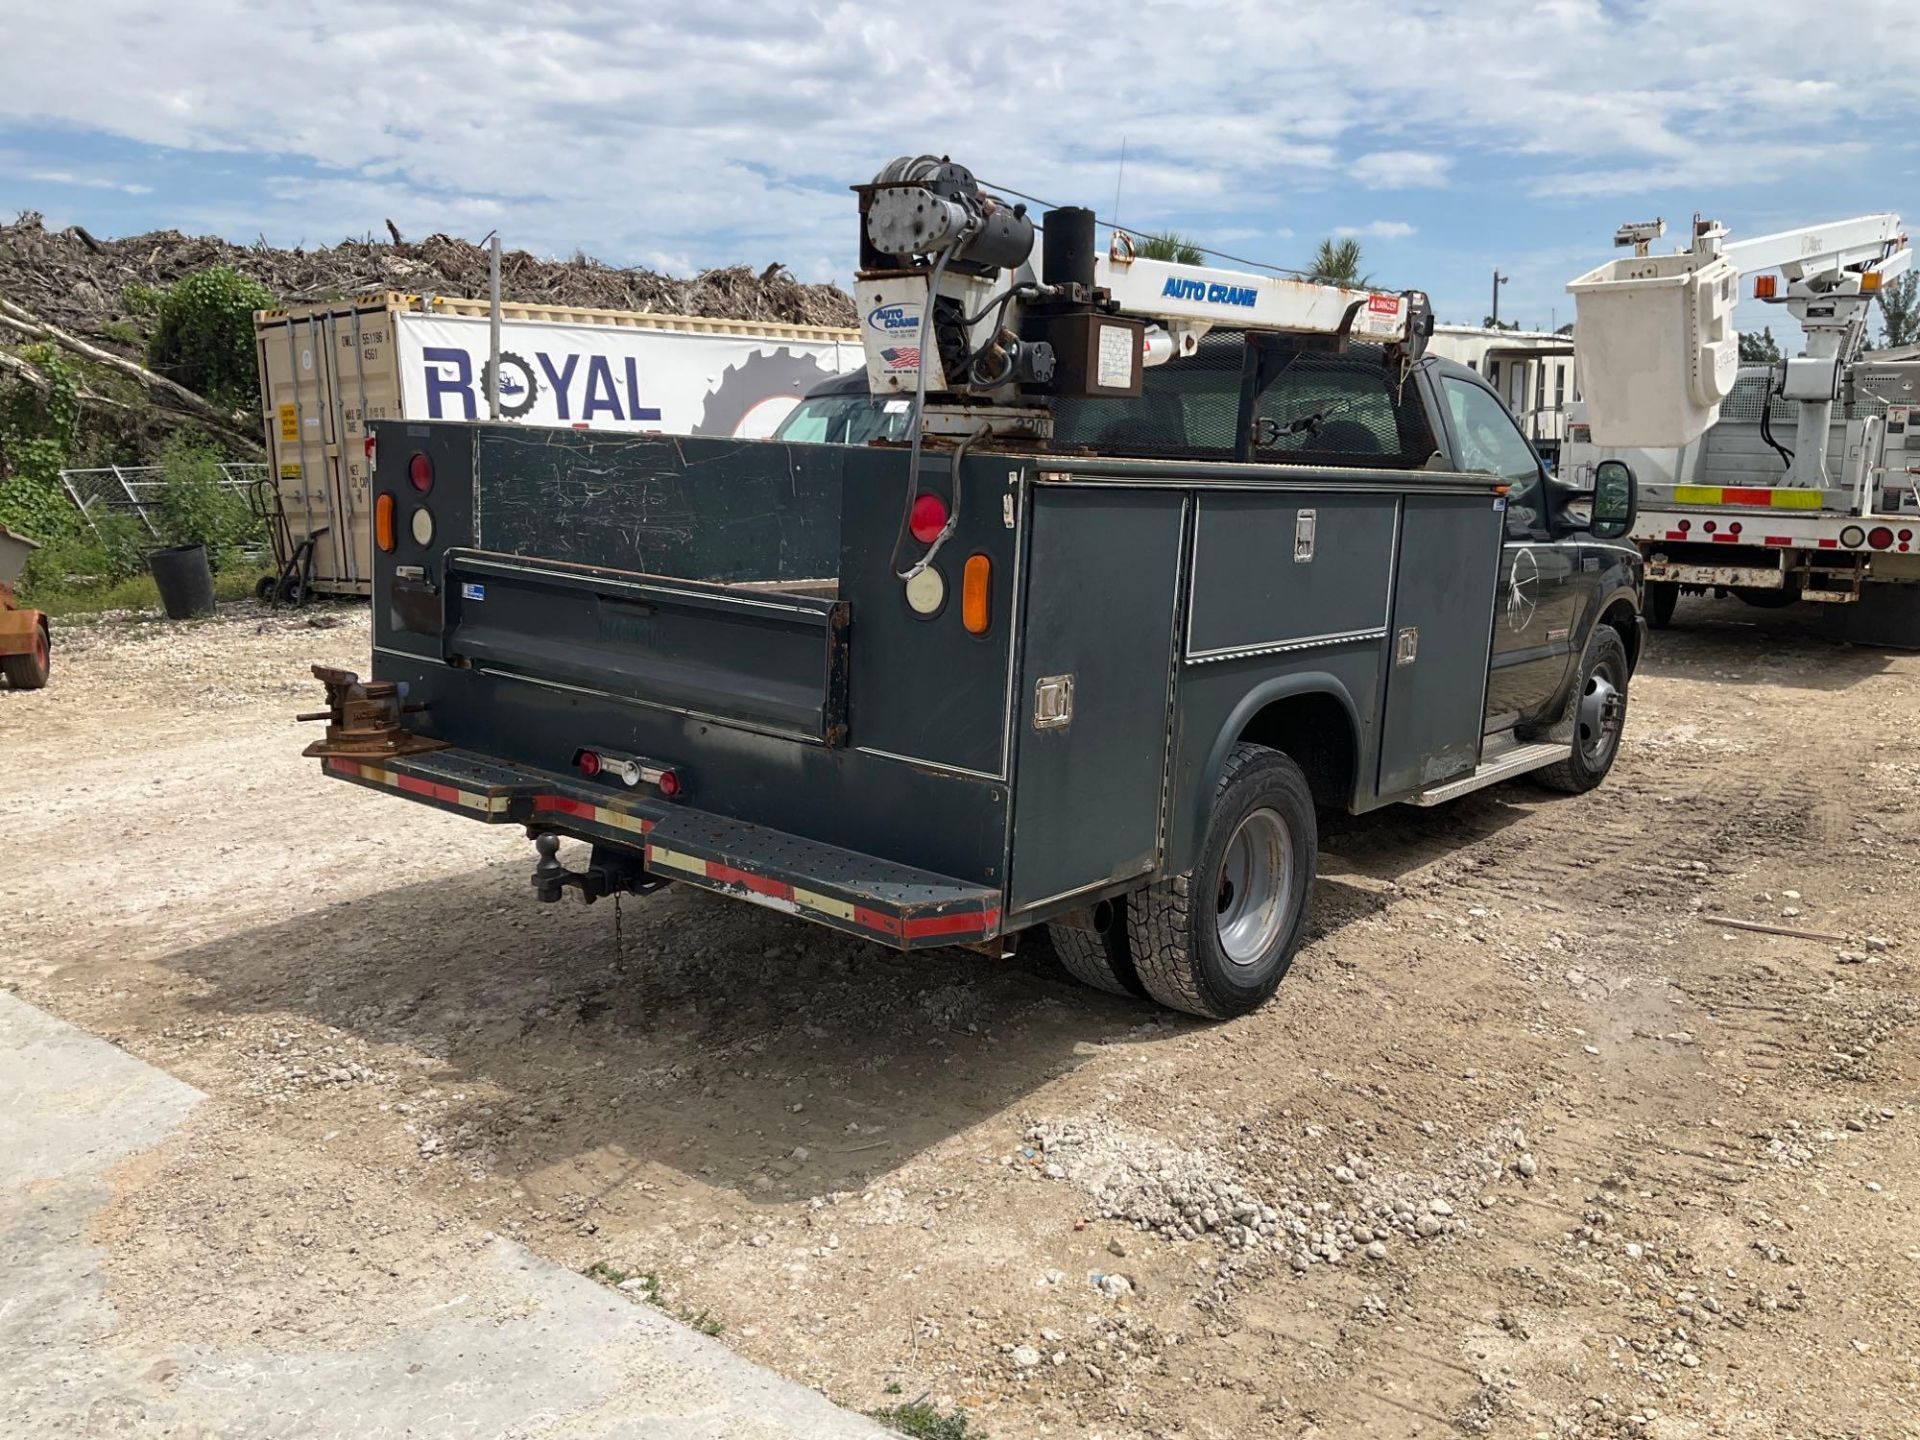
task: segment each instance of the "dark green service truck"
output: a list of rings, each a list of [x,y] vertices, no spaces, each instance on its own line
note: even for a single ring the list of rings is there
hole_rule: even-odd
[[[904,950],[960,944],[1002,954],[1019,931],[1046,925],[1064,964],[1084,982],[1209,1017],[1246,1013],[1271,995],[1301,941],[1316,871],[1319,813],[1438,803],[1523,773],[1568,793],[1596,786],[1614,760],[1643,633],[1631,474],[1613,465],[1585,492],[1548,477],[1494,392],[1470,369],[1419,353],[1417,299],[1399,341],[1356,339],[1349,312],[1334,335],[1211,325],[1175,331],[1170,358],[1140,367],[1125,395],[1080,378],[1047,393],[1047,421],[860,446],[603,434],[507,424],[376,422],[372,679],[326,670],[328,737],[309,748],[329,775],[534,836],[541,899],[696,885]],[[585,869],[560,863],[561,836],[591,844]],[[1090,286],[1096,316],[1118,314],[1114,287]],[[1052,263],[1036,286],[1075,296]],[[1086,337],[1046,322],[1063,352]]]

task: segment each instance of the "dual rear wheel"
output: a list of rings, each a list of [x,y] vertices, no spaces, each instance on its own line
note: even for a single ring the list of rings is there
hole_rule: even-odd
[[[1308,780],[1292,758],[1263,746],[1237,744],[1223,769],[1202,849],[1194,870],[1095,909],[1092,927],[1049,926],[1057,955],[1067,970],[1082,982],[1112,993],[1147,997],[1176,1010],[1214,1019],[1248,1013],[1272,996],[1303,939],[1318,857],[1317,823]]]
[[[1095,907],[1086,926],[1049,925],[1055,951],[1067,971],[1084,983],[1110,993],[1143,997],[1180,1011],[1213,1019],[1248,1014],[1268,999],[1283,979],[1304,937],[1318,862],[1318,826],[1310,785],[1298,764],[1280,751],[1243,743],[1234,747],[1221,774],[1202,847],[1193,870]],[[1618,631],[1598,625],[1571,686],[1562,719],[1548,734],[1569,744],[1568,758],[1536,773],[1540,784],[1578,794],[1599,785],[1616,757],[1625,717],[1632,664]]]

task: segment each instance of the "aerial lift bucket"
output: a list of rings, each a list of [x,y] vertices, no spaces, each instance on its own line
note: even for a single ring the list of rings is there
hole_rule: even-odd
[[[1733,323],[1739,271],[1721,255],[1690,251],[1675,254],[1635,256],[1611,261],[1570,282],[1568,288],[1575,298],[1575,357],[1579,391],[1586,404],[1592,442],[1601,446],[1649,449],[1685,446],[1718,420],[1720,402],[1731,392],[1738,365],[1738,345]]]

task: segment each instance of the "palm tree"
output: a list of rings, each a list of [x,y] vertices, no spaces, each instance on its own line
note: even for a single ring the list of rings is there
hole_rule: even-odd
[[[1137,254],[1142,258],[1194,265],[1203,263],[1203,251],[1190,240],[1173,232],[1160,235],[1144,236],[1139,243]]]
[[[1347,237],[1336,240],[1330,237],[1320,241],[1309,268],[1308,279],[1314,282],[1360,289],[1369,288],[1371,281],[1361,270],[1361,247],[1356,239]]]

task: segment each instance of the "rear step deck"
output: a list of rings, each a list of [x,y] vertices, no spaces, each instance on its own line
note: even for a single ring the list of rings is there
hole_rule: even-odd
[[[1572,754],[1571,744],[1542,742],[1515,745],[1499,751],[1467,775],[1429,788],[1411,797],[1409,803],[1423,807],[1438,805],[1472,792],[1564,760]]]
[[[904,950],[986,940],[999,932],[1001,896],[996,890],[659,799],[613,791],[547,772],[450,749],[418,755],[374,760],[331,756],[323,761],[326,774],[362,785],[398,791],[426,804],[493,823],[524,825],[643,850],[649,872],[796,915]]]

